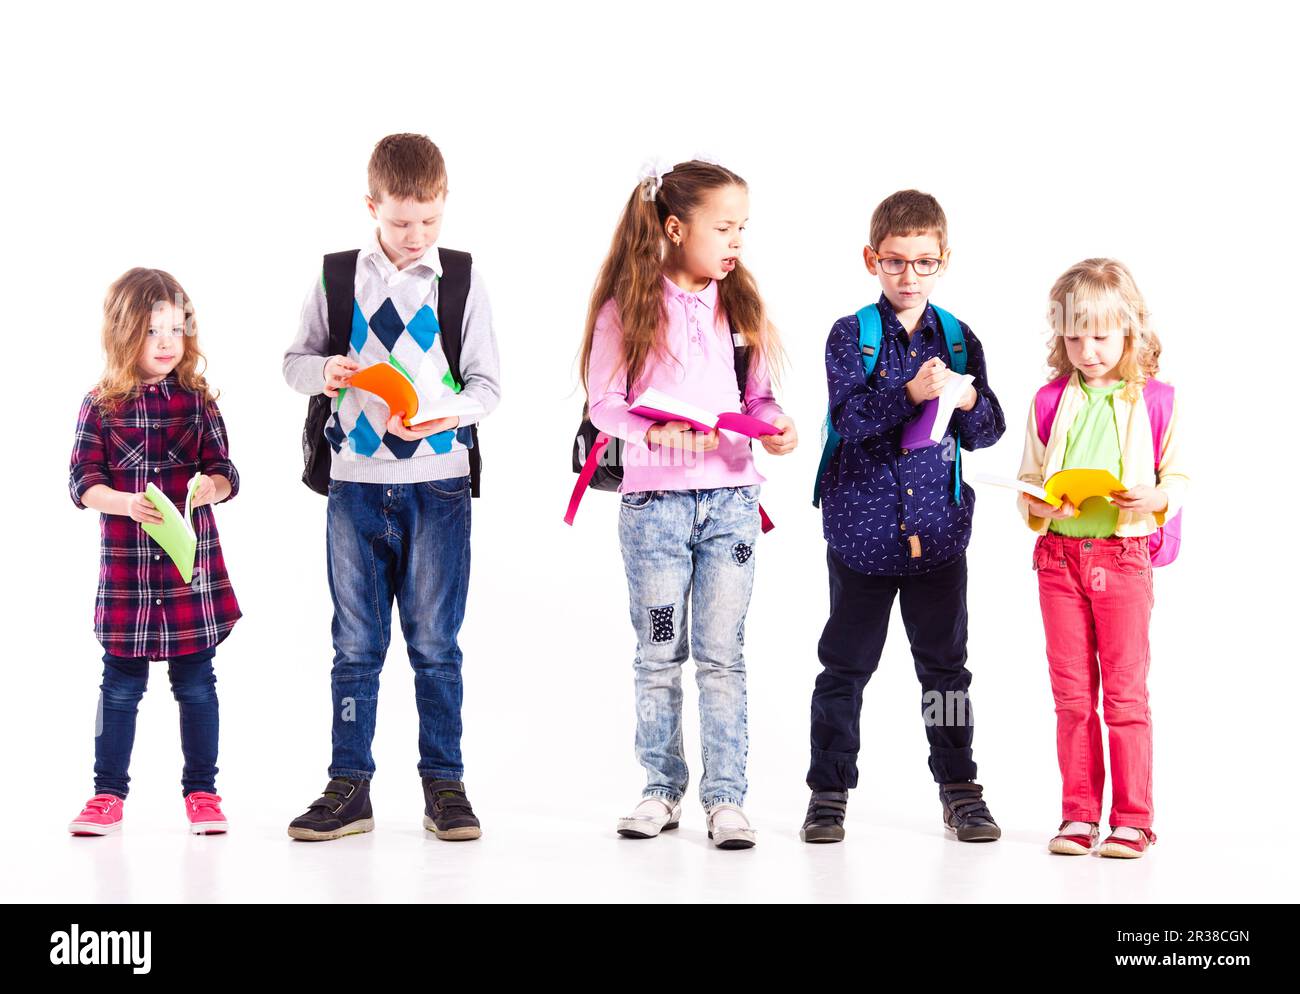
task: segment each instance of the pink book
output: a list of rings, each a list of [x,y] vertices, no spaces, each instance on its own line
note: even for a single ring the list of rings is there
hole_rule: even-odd
[[[629,412],[658,422],[681,421],[689,423],[695,430],[707,432],[717,429],[735,432],[751,438],[781,434],[780,430],[771,424],[738,412],[727,412],[717,415],[649,387],[632,404]]]

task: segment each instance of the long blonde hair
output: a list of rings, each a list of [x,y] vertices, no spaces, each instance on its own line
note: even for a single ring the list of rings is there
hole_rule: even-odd
[[[637,382],[651,353],[663,357],[667,319],[662,279],[669,246],[664,225],[671,215],[687,222],[701,206],[708,191],[732,185],[749,189],[742,177],[720,165],[693,159],[676,165],[662,177],[662,184],[652,198],[644,183],[637,186],[629,197],[591,295],[579,362],[583,386],[589,391],[587,377],[597,315],[608,300],[614,299],[622,327],[624,358],[630,384]],[[715,310],[715,324],[726,317],[733,332],[739,333],[760,355],[774,379],[785,359],[776,330],[770,322],[753,276],[739,260],[725,279],[717,281],[719,306]]]
[[[1151,325],[1149,311],[1130,271],[1119,261],[1106,258],[1090,258],[1075,264],[1057,279],[1049,294],[1049,322],[1052,332],[1048,361],[1051,381],[1075,371],[1066,351],[1065,337],[1071,330],[1116,329],[1125,335],[1124,349],[1115,371],[1126,383],[1124,394],[1132,402],[1140,395],[1145,382],[1159,371],[1160,341]]]
[[[209,401],[216,400],[199,368],[201,360],[206,371],[207,361],[199,346],[198,328],[191,299],[174,277],[166,271],[136,267],[128,271],[112,283],[105,298],[102,340],[106,363],[104,371],[95,389],[96,401],[102,411],[115,411],[122,403],[135,397],[142,384],[136,363],[146,342],[155,306],[171,303],[184,314],[185,345],[183,354],[175,369],[178,382],[184,389],[200,393]]]

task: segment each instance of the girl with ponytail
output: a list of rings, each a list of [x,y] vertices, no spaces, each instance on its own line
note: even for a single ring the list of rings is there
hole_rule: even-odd
[[[689,775],[682,745],[681,667],[693,654],[700,699],[700,732],[704,767],[699,790],[713,844],[724,849],[752,847],[756,837],[741,808],[746,791],[747,725],[746,680],[742,648],[760,526],[759,489],[764,479],[756,470],[748,437],[723,430],[698,431],[685,421],[658,421],[632,413],[631,402],[649,388],[712,414],[739,412],[768,423],[777,430],[758,439],[770,454],[783,455],[796,448],[797,430],[773,397],[770,375],[781,363],[781,348],[753,279],[741,259],[748,204],[748,187],[738,174],[711,162],[693,160],[645,175],[629,197],[592,293],[580,359],[590,421],[601,431],[624,441],[619,536],[629,586],[631,618],[638,642],[634,663],[637,720],[636,751],[648,777],[640,805],[617,825],[621,836],[647,839],[677,825]]]

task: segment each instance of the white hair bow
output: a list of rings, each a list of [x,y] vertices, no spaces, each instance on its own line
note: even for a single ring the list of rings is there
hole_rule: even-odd
[[[656,156],[642,164],[638,177],[642,200],[654,201],[662,185],[664,176],[671,171],[671,166],[665,164],[660,158]]]

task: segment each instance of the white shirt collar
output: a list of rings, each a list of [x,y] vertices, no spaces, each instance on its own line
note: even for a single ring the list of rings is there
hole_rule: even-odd
[[[421,257],[399,271],[396,266],[388,257],[380,243],[377,229],[373,229],[361,255],[371,257],[387,278],[400,272],[404,274],[411,273],[421,267],[429,270],[440,279],[443,273],[437,245],[431,245]]]

